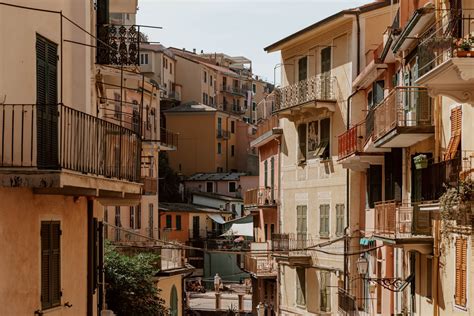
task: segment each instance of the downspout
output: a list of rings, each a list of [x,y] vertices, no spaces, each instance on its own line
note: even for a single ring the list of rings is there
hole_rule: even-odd
[[[350,220],[350,173],[349,169],[346,169],[346,226],[344,229],[344,287],[345,292],[349,290],[348,269],[348,255],[347,255],[349,247],[348,233]],[[357,31],[357,75],[361,74],[360,73],[360,37],[361,33],[360,28],[360,10],[356,10],[351,12],[356,15]],[[350,111],[352,99],[354,95],[358,93],[359,89],[356,89],[347,99],[346,130],[350,130]]]

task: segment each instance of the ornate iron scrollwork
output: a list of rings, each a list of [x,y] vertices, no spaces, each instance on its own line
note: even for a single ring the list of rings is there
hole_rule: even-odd
[[[137,26],[113,25],[103,25],[98,27],[98,36],[99,40],[97,46],[97,64],[120,65],[139,65],[139,40],[140,38],[138,28]]]
[[[378,284],[387,289],[393,292],[400,292],[404,290],[408,285],[409,284],[411,284],[414,279],[414,275],[410,275],[407,279],[403,280],[399,278],[365,278],[368,282],[372,282]]]

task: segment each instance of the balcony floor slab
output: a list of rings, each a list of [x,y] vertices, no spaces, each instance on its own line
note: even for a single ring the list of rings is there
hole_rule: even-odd
[[[419,142],[429,138],[433,136],[434,132],[434,126],[418,126],[414,127],[396,127],[379,139],[375,140],[374,144],[376,147],[387,148],[402,148],[409,147]]]

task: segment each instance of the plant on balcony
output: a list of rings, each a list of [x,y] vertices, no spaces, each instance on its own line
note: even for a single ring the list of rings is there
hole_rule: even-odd
[[[454,45],[457,58],[458,57],[474,57],[474,37],[470,36],[472,37],[461,38],[457,40],[455,40]]]
[[[426,155],[422,154],[415,156],[413,159],[415,166],[416,169],[423,169],[428,167],[428,159]]]
[[[468,179],[463,181],[460,181],[458,187],[449,187],[444,194],[440,197],[441,219],[445,222],[455,221],[459,224],[468,224],[472,217],[473,213],[472,209],[474,205],[473,202],[474,196],[473,192],[474,184],[472,180]]]

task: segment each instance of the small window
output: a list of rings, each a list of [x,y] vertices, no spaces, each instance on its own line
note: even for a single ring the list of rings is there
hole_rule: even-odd
[[[117,227],[121,227],[121,214],[120,216],[121,211],[120,206],[116,206],[115,209],[115,226]]]
[[[176,229],[177,231],[181,231],[182,230],[181,219],[181,215],[176,215]]]
[[[253,93],[256,93],[257,88],[256,90],[256,84],[252,84],[252,89]]]
[[[136,229],[141,229],[141,204],[138,204],[136,210]]]
[[[206,182],[206,192],[210,193],[214,192],[213,187],[213,182]]]
[[[235,204],[231,204],[231,208],[232,214],[237,215],[236,210],[236,205]]]
[[[231,121],[231,133],[235,133],[235,121]]]
[[[108,223],[108,207],[106,206],[104,206],[104,222],[107,223]]]
[[[148,63],[148,54],[144,54],[144,53],[140,55],[140,64],[145,65],[149,64]]]
[[[320,274],[320,310],[326,312],[330,312],[331,310],[331,293],[330,288],[331,290],[330,276],[331,278],[330,272],[326,271],[321,271]]]
[[[214,76],[210,75],[210,83],[209,83],[212,88],[213,85],[213,77]]]
[[[129,225],[130,229],[135,229],[135,210],[134,206],[130,206],[129,209]]]
[[[222,146],[220,142],[217,144],[217,152],[218,154],[222,154]]]
[[[174,73],[173,72],[173,65],[174,64],[170,63],[170,74]]]
[[[204,80],[204,83],[207,83],[207,73],[208,72],[204,71],[204,78],[203,76]]]
[[[233,145],[231,145],[231,157],[234,157],[235,153],[235,146]]]
[[[325,238],[329,237],[329,213],[330,205],[328,204],[322,204],[324,205],[320,205],[320,237],[324,237]]]
[[[256,104],[257,106],[256,102],[252,102],[252,107],[253,111],[256,111]]]
[[[228,189],[229,192],[231,193],[235,193],[236,191],[236,182],[229,182]]]
[[[172,215],[166,215],[166,229],[170,230],[171,228],[172,230]]]
[[[41,242],[41,305],[42,309],[46,309],[61,305],[61,294],[60,269],[61,263],[60,256],[60,239],[61,233],[59,221],[42,221],[40,234]]]

